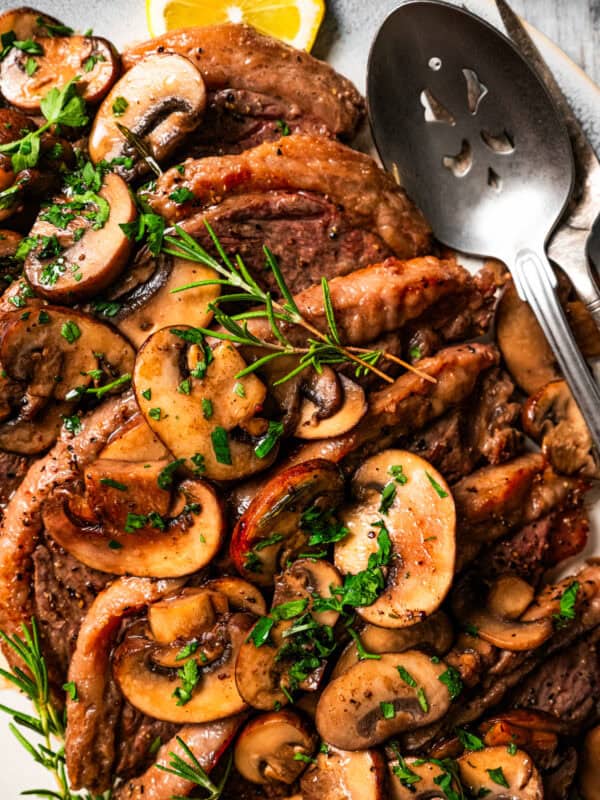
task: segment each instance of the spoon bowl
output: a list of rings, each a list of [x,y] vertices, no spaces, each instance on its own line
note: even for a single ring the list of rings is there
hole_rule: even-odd
[[[499,258],[508,265],[521,298],[531,305],[586,420],[596,446],[600,449],[600,392],[576,344],[558,300],[556,276],[546,256],[544,247],[568,202],[574,182],[574,163],[567,130],[540,78],[507,38],[483,20],[459,7],[436,0],[408,0],[391,13],[384,22],[373,43],[368,63],[367,102],[374,141],[385,166],[397,176],[429,221],[437,238],[450,247],[468,253]]]

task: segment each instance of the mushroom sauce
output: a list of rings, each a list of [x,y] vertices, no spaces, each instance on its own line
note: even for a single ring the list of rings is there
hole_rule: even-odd
[[[589,433],[527,306],[521,303],[502,264],[488,264],[474,276],[433,240],[426,221],[396,181],[351,144],[364,121],[364,102],[352,84],[324,63],[241,24],[179,30],[119,53],[110,42],[25,7],[0,14],[0,258],[5,285],[0,304],[0,628],[12,682],[34,700],[36,717],[13,717],[59,784],[59,797],[165,800],[174,797],[319,800],[497,797],[596,800],[600,795],[600,567],[595,561],[557,582],[557,568],[584,549],[589,532],[583,497],[600,472]],[[566,280],[561,299],[587,354],[600,353],[599,335]]]

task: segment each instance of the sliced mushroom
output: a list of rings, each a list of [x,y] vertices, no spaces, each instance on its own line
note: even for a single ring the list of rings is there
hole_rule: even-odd
[[[599,776],[600,754],[600,726],[596,726],[585,737],[582,756],[582,762],[579,771],[578,780],[578,784],[583,800],[600,800],[600,781]]]
[[[137,215],[135,203],[124,180],[114,173],[108,173],[98,194],[68,196],[64,195],[53,199],[54,204],[63,205],[81,198],[85,211],[72,211],[76,216],[63,231],[44,218],[48,210],[43,208],[31,231],[31,237],[39,237],[39,244],[30,251],[24,265],[25,275],[38,294],[54,302],[75,302],[96,294],[114,281],[126,264],[132,249],[132,243],[122,230],[121,225],[133,221]],[[108,218],[101,228],[96,229],[96,224],[86,217],[90,208],[103,209],[100,203],[107,204]],[[48,255],[45,237],[55,237],[59,244],[60,252]]]
[[[136,467],[124,461],[125,472],[120,468],[118,473],[124,480],[116,482],[125,489],[100,484],[94,479],[104,472],[108,475],[116,473],[107,468],[106,460],[90,481],[92,469],[87,470],[86,479],[97,491],[92,495],[97,516],[89,520],[68,491],[61,491],[45,504],[43,516],[47,533],[66,550],[87,566],[109,573],[167,578],[191,574],[205,566],[215,557],[222,543],[225,531],[223,513],[215,492],[208,484],[198,480],[187,480],[178,485],[178,494],[169,505],[164,516],[154,509],[163,509],[164,498],[157,486],[154,497],[141,464]],[[134,515],[132,524],[126,524],[130,513]]]
[[[156,462],[170,458],[169,452],[155,435],[140,413],[135,413],[109,440],[100,454],[100,459],[137,462]]]
[[[451,647],[454,637],[453,628],[447,615],[442,611],[437,611],[421,622],[405,628],[397,629],[383,628],[366,623],[357,631],[361,645],[368,654],[400,653],[410,649],[424,649],[439,656],[445,654]],[[332,673],[332,678],[336,678],[361,660],[357,642],[351,641],[340,656]]]
[[[499,578],[497,584],[493,584],[485,598],[483,584],[478,584],[475,574],[464,578],[457,586],[453,593],[453,609],[457,617],[463,624],[476,629],[479,638],[499,648],[510,651],[524,651],[537,648],[550,638],[553,632],[552,618],[542,618],[534,620],[525,620],[523,616],[531,601],[533,592],[530,586],[524,581],[518,578]],[[502,593],[507,591],[508,586],[512,593],[511,597],[502,598]]]
[[[451,700],[448,690],[439,677],[446,671],[446,665],[440,661],[433,663],[430,657],[418,651],[407,651],[400,654],[383,654],[379,660],[362,661],[328,684],[319,699],[316,716],[317,729],[324,740],[344,749],[363,749],[375,746],[391,736],[427,725],[442,717],[449,708]]]
[[[487,720],[479,725],[484,744],[488,746],[503,746],[507,747],[512,744],[525,750],[536,760],[543,759],[547,763],[555,752],[558,745],[558,739],[557,732],[562,731],[562,725],[555,717],[536,710],[530,711],[522,709],[509,711]]]
[[[240,612],[219,614],[211,629],[198,630],[198,637],[187,641],[181,637],[169,644],[158,642],[143,621],[131,626],[113,657],[113,673],[123,694],[134,707],[153,718],[180,724],[205,722],[228,717],[244,710],[246,705],[237,690],[234,675],[234,666],[238,650],[246,638],[254,620],[253,615]],[[188,689],[181,684],[179,670],[192,661],[197,665],[194,669],[197,680]],[[176,623],[180,612],[176,601],[169,606]],[[182,689],[184,694],[174,692],[178,688]]]
[[[13,452],[34,453],[46,448],[55,439],[62,415],[67,415],[88,392],[96,393],[99,386],[131,372],[134,354],[130,345],[117,332],[81,312],[59,307],[45,307],[32,301],[25,314],[18,310],[3,313],[0,319],[0,358],[5,374],[0,390],[13,415],[10,420],[4,413],[4,421],[0,427],[0,448]],[[114,390],[122,391],[124,383],[120,381]]]
[[[154,603],[148,610],[148,622],[151,633],[156,642],[166,645],[181,640],[190,640],[205,633],[213,628],[219,616],[227,613],[229,609],[229,604],[226,596],[217,591],[213,591],[204,586],[184,588],[180,594]]]
[[[252,783],[261,784],[277,783],[292,784],[302,773],[317,747],[317,737],[305,720],[298,713],[288,710],[261,714],[251,720],[240,733],[234,748],[234,764],[239,773]]]
[[[177,326],[182,321],[198,327],[209,327],[214,313],[207,306],[221,294],[219,285],[201,286],[174,293],[173,290],[198,282],[214,279],[216,275],[214,270],[191,261],[171,257],[164,254],[155,257],[145,250],[139,259],[128,269],[119,282],[111,288],[109,299],[118,301],[121,307],[112,320],[118,329],[138,348],[148,337],[161,328]]]
[[[18,247],[23,238],[21,234],[15,231],[4,229],[0,229],[0,269],[2,270],[4,279],[7,279],[7,275],[13,278],[13,273],[17,272],[16,264],[14,257]]]
[[[44,52],[34,56],[37,68],[31,75],[25,68],[29,55],[18,48],[12,48],[0,65],[0,90],[7,102],[22,110],[35,114],[40,113],[40,103],[51,87],[62,88],[79,75],[77,86],[79,92],[88,103],[97,103],[102,99],[116,79],[119,71],[119,57],[112,45],[106,39],[92,36],[45,37],[38,42]]]
[[[478,751],[468,752],[458,760],[460,779],[471,796],[501,797],[505,800],[543,800],[544,795],[541,777],[528,753],[518,749],[513,755],[504,747],[488,747]]]
[[[432,800],[436,798],[446,799],[450,796],[445,793],[440,784],[445,782],[439,779],[448,774],[439,763],[435,763],[421,758],[408,757],[403,760],[402,769],[400,773],[398,760],[392,760],[388,765],[388,773],[390,793],[390,800]],[[455,792],[455,796],[460,796],[460,790],[451,774],[450,788]],[[408,779],[404,776],[408,772]]]
[[[343,391],[343,400],[340,409],[329,416],[322,417],[318,403],[311,399],[305,399],[302,403],[300,410],[300,415],[294,431],[295,436],[302,439],[327,439],[348,432],[357,424],[367,411],[367,405],[364,390],[357,384],[344,376],[340,374],[339,378]]]
[[[219,592],[227,598],[231,607],[237,610],[251,612],[258,616],[264,616],[268,612],[264,598],[258,589],[252,584],[240,578],[231,576],[223,576],[209,581],[205,584],[205,588],[214,590]]]
[[[336,611],[316,612],[312,610],[313,598],[317,596],[328,598],[332,596],[332,589],[341,584],[340,576],[333,566],[324,561],[316,564],[301,560],[292,566],[278,578],[271,618],[275,620],[265,642],[257,645],[251,636],[241,647],[236,663],[236,678],[240,693],[249,705],[262,710],[271,710],[276,703],[284,707],[290,700],[290,692],[299,689],[314,693],[320,686],[324,672],[325,663],[315,652],[315,666],[302,681],[292,677],[290,671],[294,664],[294,656],[287,655],[284,649],[290,643],[289,632],[299,616],[309,613],[317,624],[325,628],[324,633],[331,635],[332,629],[340,615]],[[308,601],[304,609],[299,611],[295,619],[278,619],[276,613],[277,606],[300,600]]]
[[[310,509],[323,511],[336,508],[342,496],[343,480],[337,467],[329,461],[315,459],[277,472],[257,493],[233,531],[230,548],[230,555],[238,571],[250,580],[260,585],[271,585],[274,575],[288,559],[296,557],[301,552],[309,550],[309,531],[303,527],[303,514]]]
[[[557,471],[570,475],[575,473],[587,477],[596,478],[600,476],[600,468],[589,431],[578,407],[565,381],[560,380],[549,382],[528,399],[523,408],[523,426],[527,434],[541,445],[542,451]]]
[[[549,382],[558,380],[561,376],[552,352],[529,306],[520,299],[513,284],[509,282],[501,298],[496,311],[496,339],[509,371],[521,389],[528,394],[533,394]],[[600,356],[600,338],[595,324],[588,325],[589,313],[582,314],[580,304],[566,304],[568,311],[570,306],[574,306],[572,320],[578,324],[574,328],[575,337],[585,356],[589,358],[594,358]]]
[[[266,388],[254,374],[237,377],[246,365],[237,350],[229,343],[218,344],[212,351],[202,344],[188,344],[198,336],[194,329],[183,326],[177,329],[162,329],[147,339],[138,353],[134,371],[134,386],[138,403],[149,425],[177,458],[202,458],[206,476],[218,480],[230,480],[245,477],[268,467],[276,457],[278,450],[276,435],[270,449],[262,450],[260,445],[271,437],[267,421],[255,415],[261,410],[266,394]]]
[[[273,607],[304,598],[321,597],[331,596],[332,587],[338,588],[342,585],[341,577],[337,569],[327,561],[306,558],[296,561],[275,579],[275,588],[273,598]],[[318,624],[332,627],[336,624],[339,614],[335,611],[325,611],[321,612],[310,612]]]
[[[382,627],[398,628],[412,625],[437,609],[448,591],[454,574],[455,542],[455,512],[454,501],[443,478],[428,462],[406,451],[388,449],[364,462],[354,475],[352,487],[358,502],[342,510],[341,519],[350,531],[349,535],[335,545],[335,564],[343,574],[355,574],[367,568],[369,557],[378,547],[374,524],[383,521],[391,539],[393,552],[386,579],[386,588],[378,599],[370,606],[358,609],[358,613],[367,621]]]
[[[315,763],[308,768],[301,779],[301,792],[302,800],[383,800],[387,799],[386,786],[386,766],[382,756],[377,750],[365,750],[361,752],[344,751],[332,746],[327,746],[326,751],[318,753]]]
[[[135,135],[141,138],[155,160],[160,164],[168,160],[182,140],[200,125],[206,102],[206,90],[201,74],[189,59],[175,54],[149,55],[125,73],[112,89],[99,108],[89,137],[89,150],[92,161],[96,163],[104,159],[108,161],[124,155],[139,158],[139,154],[133,150],[119,129],[118,124],[126,127]],[[148,170],[148,164],[142,160],[135,165],[135,174],[142,174]]]
[[[17,40],[22,41],[29,39],[46,37],[52,34],[52,28],[64,28],[61,22],[57,19],[49,15],[28,7],[20,7],[8,10],[0,14],[0,34],[5,34],[11,31],[14,33]],[[52,26],[49,31],[48,25]]]

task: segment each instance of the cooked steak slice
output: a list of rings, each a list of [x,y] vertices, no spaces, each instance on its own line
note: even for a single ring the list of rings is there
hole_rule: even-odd
[[[81,468],[95,459],[104,446],[109,436],[138,409],[133,396],[129,394],[124,396],[108,400],[82,421],[82,431],[73,437],[65,431],[62,437],[47,455],[34,463],[8,504],[0,528],[0,629],[12,635],[19,632],[23,623],[28,624],[35,612],[35,596],[32,590],[33,566],[33,557],[42,529],[41,511],[44,501],[56,487],[75,478]],[[60,686],[62,682],[59,675],[51,675],[51,681]],[[5,653],[11,662],[14,656],[10,650]]]
[[[576,775],[578,764],[578,755],[576,750],[571,746],[561,757],[559,763],[551,769],[543,772],[544,794],[544,800],[566,800],[570,795],[570,790],[573,785]]]
[[[535,585],[540,581],[544,572],[567,558],[573,557],[583,550],[587,541],[589,522],[583,503],[579,502],[572,508],[556,510],[525,526],[506,539],[497,542],[479,559],[478,566],[486,575],[514,574]]]
[[[431,255],[406,261],[391,258],[331,279],[329,283],[329,293],[339,335],[344,344],[357,345],[369,343],[386,334],[396,332],[410,321],[426,316],[439,318],[439,328],[444,325],[438,310],[440,305],[453,306],[455,314],[458,308],[471,307],[474,311],[483,305],[484,300],[476,290],[471,275],[453,260],[439,260]],[[315,271],[310,288],[295,294],[294,301],[305,319],[325,334],[328,330],[323,292],[320,282],[321,262],[317,261],[312,268],[308,264],[292,282],[297,283],[306,280],[307,272]],[[267,320],[251,318],[248,322],[249,331],[270,342],[275,338]],[[282,326],[283,331],[292,342],[302,344],[306,343],[306,331],[294,326]],[[288,270],[286,280],[291,278]]]
[[[122,778],[128,778],[139,774],[149,766],[155,760],[157,748],[172,739],[181,726],[148,717],[123,700],[123,703],[117,736],[117,750],[114,770],[116,775]]]
[[[238,148],[256,133],[248,135],[248,128],[259,127],[268,119],[264,136],[269,136],[274,122],[279,119],[293,130],[309,130],[348,138],[352,137],[364,115],[364,102],[352,83],[340,75],[328,64],[273,38],[264,35],[247,25],[224,24],[207,27],[178,30],[129,48],[121,59],[126,70],[150,53],[176,52],[190,59],[201,72],[208,91],[208,112],[203,123],[203,139],[213,148]]]
[[[73,652],[81,623],[95,596],[106,586],[112,576],[93,570],[78,561],[49,538],[43,538],[33,554],[34,571],[33,580],[35,599],[35,616],[40,628],[44,656],[48,664],[52,666],[51,673],[56,676],[56,682],[66,682],[69,663]]]
[[[2,510],[23,479],[29,467],[30,461],[29,457],[21,456],[16,454],[0,451],[0,516]]]
[[[313,193],[272,191],[263,193],[236,195],[185,222],[182,226],[208,249],[213,248],[203,220],[208,221],[228,253],[239,253],[247,265],[254,266],[254,273],[260,283],[279,294],[272,272],[264,269],[265,257],[263,248],[266,242],[276,256],[290,290],[294,293],[321,281],[321,276],[334,277],[380,261],[393,253],[376,232],[351,226],[341,209],[324,196]]]
[[[340,207],[349,227],[365,230],[377,235],[398,258],[410,258],[426,252],[430,245],[430,230],[423,217],[390,175],[382,170],[371,157],[326,138],[300,134],[283,137],[275,142],[265,143],[237,155],[186,160],[181,167],[168,170],[157,181],[156,189],[147,193],[152,209],[172,222],[179,221],[195,214],[204,215],[209,208],[235,196],[271,192],[308,192],[327,197],[330,202]],[[179,204],[169,195],[182,186],[192,192],[195,198]],[[199,230],[202,219],[190,225]],[[260,265],[252,265],[262,269],[265,263],[262,259]]]
[[[600,656],[597,642],[584,640],[559,652],[548,659],[523,682],[509,698],[511,706],[543,711],[557,717],[575,733],[585,726],[594,724],[600,717]]]
[[[514,385],[508,374],[501,370],[491,370],[484,375],[472,397],[459,408],[449,411],[427,428],[407,440],[404,446],[434,464],[449,482],[455,482],[471,472],[483,463],[498,464],[513,457],[522,449],[523,437],[515,426],[520,413],[520,404],[512,400]]]

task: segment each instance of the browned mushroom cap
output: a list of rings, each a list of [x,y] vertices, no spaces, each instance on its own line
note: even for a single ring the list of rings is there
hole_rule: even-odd
[[[557,471],[567,474],[578,474],[588,477],[600,477],[600,471],[590,434],[579,409],[565,381],[560,380],[549,382],[528,399],[523,408],[522,416],[525,432],[541,445],[543,452]]]
[[[600,782],[598,778],[598,770],[600,763],[600,726],[596,726],[595,728],[588,732],[584,742],[582,757],[582,761],[579,769],[578,782],[579,790],[583,800],[600,800]]]
[[[448,690],[439,677],[447,670],[443,662],[433,663],[430,657],[418,651],[407,651],[400,654],[383,654],[380,659],[360,662],[327,685],[319,700],[316,717],[316,727],[324,740],[344,749],[363,749],[374,746],[391,736],[429,724],[445,714],[451,702]]]
[[[267,389],[254,374],[237,377],[246,365],[240,354],[230,343],[222,342],[212,350],[203,344],[195,329],[181,326],[176,329],[164,328],[147,338],[137,356],[133,378],[137,401],[149,425],[176,457],[202,459],[206,476],[218,480],[230,480],[245,477],[266,468],[272,463],[278,452],[277,436],[271,434],[266,420],[255,415],[262,409]]]
[[[453,592],[453,610],[459,620],[465,625],[476,628],[479,638],[499,648],[511,651],[521,651],[533,649],[542,645],[553,633],[552,618],[547,618],[525,621],[522,616],[532,601],[533,590],[526,582],[519,578],[499,578],[491,587],[486,598],[484,584],[478,584],[475,575],[464,577]],[[510,596],[504,596],[510,590]]]
[[[338,375],[338,379],[341,385],[342,393],[341,405],[338,410],[329,415],[325,416],[319,406],[319,395],[315,394],[312,399],[306,398],[301,404],[299,418],[294,431],[295,436],[302,439],[321,439],[330,438],[348,432],[357,424],[367,411],[367,405],[364,390],[359,385],[342,375]]]
[[[253,783],[260,784],[277,783],[292,784],[306,767],[317,746],[317,737],[305,719],[297,713],[289,710],[261,714],[251,720],[241,732],[234,748],[234,764],[239,773],[245,778]]]
[[[309,531],[303,527],[303,515],[311,509],[321,513],[336,508],[342,496],[343,480],[337,467],[329,461],[315,459],[277,472],[258,492],[236,525],[231,539],[230,554],[238,571],[252,581],[261,585],[271,585],[274,575],[287,560],[308,549]]]
[[[308,768],[301,779],[301,800],[383,800],[387,799],[386,786],[386,765],[382,756],[377,750],[365,750],[361,752],[344,751],[332,746],[327,746],[326,752],[321,752],[317,755],[315,763]]]
[[[153,333],[162,328],[176,326],[182,322],[199,327],[209,327],[214,312],[207,306],[219,296],[220,289],[218,285],[201,286],[174,293],[175,289],[201,281],[211,280],[217,277],[214,270],[191,261],[171,257],[164,254],[154,257],[147,251],[143,251],[138,259],[122,276],[119,282],[111,287],[107,298],[118,302],[121,306],[112,321],[137,348]]]
[[[440,777],[449,775],[440,764],[425,760],[421,758],[408,757],[403,759],[402,770],[399,769],[400,765],[398,760],[393,760],[388,763],[388,772],[390,795],[390,800],[411,800],[412,798],[426,800],[432,800],[437,797],[445,800],[448,796],[440,786]],[[460,788],[455,781],[454,776],[450,774],[450,788],[454,791],[455,796],[460,796]]]
[[[21,234],[15,231],[4,229],[0,229],[0,267],[3,270],[10,270],[12,265],[12,260],[16,252],[19,245],[23,238]]]
[[[166,636],[174,633],[177,637],[169,642],[160,642],[152,633],[158,621],[150,612],[153,628],[148,627],[143,621],[131,626],[113,656],[113,673],[123,694],[133,706],[153,718],[180,724],[205,722],[228,717],[244,710],[246,705],[237,690],[234,675],[234,666],[239,648],[246,637],[254,619],[251,614],[222,612],[211,596],[212,615],[200,607],[205,589],[199,588],[191,597],[199,598],[196,607],[199,613],[195,619],[189,592],[172,601],[162,610],[159,629]],[[164,622],[167,615],[172,617],[171,625]]]
[[[58,19],[29,7],[19,7],[0,13],[0,34],[5,34],[12,31],[18,41],[52,35],[53,29],[59,28],[66,35],[66,28]]]
[[[336,611],[316,612],[312,610],[314,596],[331,598],[331,588],[341,585],[341,579],[334,567],[326,562],[315,563],[302,560],[295,563],[278,578],[270,617],[273,623],[264,642],[258,641],[252,636],[241,646],[236,665],[236,678],[240,693],[249,705],[262,710],[271,710],[276,703],[284,707],[289,701],[291,692],[298,689],[312,693],[319,688],[324,675],[325,661],[315,656],[315,664],[302,680],[292,676],[291,670],[295,663],[294,656],[286,654],[286,647],[290,642],[290,630],[301,617],[299,625],[306,624],[305,614],[309,613],[317,625],[326,626],[322,632],[331,634],[331,629],[337,622],[339,615]],[[297,600],[306,601],[292,618],[278,614],[278,610]],[[266,621],[258,620],[256,630]]]
[[[203,586],[185,588],[176,596],[161,600],[151,606],[148,611],[148,622],[151,633],[156,642],[167,645],[180,640],[188,640],[207,632],[213,628],[219,616],[228,612],[229,606],[227,596]]]
[[[338,570],[331,564],[325,560],[299,559],[275,579],[275,589],[273,597],[273,607],[300,599],[307,598],[311,601],[310,610],[313,596],[323,597],[330,596],[332,587],[339,587],[343,584]],[[339,616],[338,612],[334,611],[311,612],[313,617],[318,624],[331,626],[335,625]]]
[[[386,587],[381,596],[370,606],[359,609],[359,614],[367,621],[382,627],[398,628],[412,625],[438,608],[450,587],[454,571],[455,543],[455,505],[444,479],[428,462],[406,451],[387,450],[365,461],[355,474],[352,486],[358,502],[344,509],[340,517],[351,533],[335,545],[335,564],[343,574],[355,574],[367,568],[368,556],[378,548],[374,525],[379,519],[384,522],[391,538],[393,553],[386,580]]]
[[[133,245],[119,225],[133,221],[137,214],[134,201],[124,180],[114,173],[108,173],[98,194],[92,193],[70,196],[64,195],[53,199],[53,203],[61,207],[71,203],[68,213],[74,216],[65,229],[58,228],[47,219],[48,209],[42,209],[31,231],[31,237],[39,237],[39,244],[30,251],[25,262],[24,271],[29,281],[39,294],[55,302],[74,302],[90,297],[110,284],[125,266]],[[47,253],[46,237],[55,237],[59,244],[58,252]]]
[[[527,394],[533,394],[549,382],[558,380],[561,376],[551,350],[529,306],[520,299],[513,284],[509,282],[498,305],[496,313],[496,339],[509,371],[516,382]],[[589,325],[589,313],[578,303],[566,303],[566,310],[574,329],[574,334],[585,356],[591,358],[600,356],[600,336],[593,322]]]
[[[172,154],[181,141],[200,124],[206,103],[206,91],[201,74],[188,59],[175,54],[149,55],[122,76],[100,106],[93,125],[89,140],[90,157],[94,163],[126,155],[136,157],[117,125],[121,124],[143,140],[154,159],[159,163],[164,163]],[[149,170],[145,161],[139,161],[134,170],[139,174]]]
[[[424,649],[437,655],[444,655],[451,647],[454,637],[452,625],[447,615],[442,611],[437,611],[426,619],[409,627],[398,629],[383,628],[366,623],[357,631],[361,645],[367,653],[373,654],[394,653],[400,653],[410,649]],[[361,660],[357,642],[351,641],[340,656],[332,673],[332,679],[337,677]]]
[[[460,779],[471,796],[479,796],[500,797],[506,800],[542,800],[544,795],[541,777],[529,755],[522,750],[518,750],[513,754],[505,747],[488,747],[481,750],[467,753],[458,760]]]
[[[67,492],[59,492],[45,504],[43,516],[47,533],[78,560],[94,569],[120,575],[128,574],[161,578],[176,577],[193,573],[205,566],[215,557],[222,543],[225,530],[223,513],[214,489],[200,480],[183,481],[178,487],[178,494],[171,499],[168,492],[162,492],[156,484],[156,468],[164,466],[164,461],[155,466],[154,475],[141,464],[135,465],[129,462],[110,462],[105,460],[86,470],[87,504],[82,505]],[[91,520],[88,515],[88,507],[92,512]]]
[[[97,393],[99,385],[111,383],[115,377],[131,373],[134,353],[130,345],[114,330],[81,312],[59,307],[45,308],[38,303],[29,303],[27,315],[18,310],[4,313],[0,319],[0,358],[5,375],[0,385],[0,391],[11,410],[12,419],[5,413],[3,423],[0,427],[0,448],[20,453],[35,453],[48,446],[55,438],[61,415],[75,407],[86,392]],[[122,391],[124,383],[120,382],[114,389]],[[13,391],[15,387],[19,390],[16,395]]]
[[[223,577],[212,579],[205,584],[206,588],[216,591],[227,597],[230,606],[236,610],[247,611],[253,613],[258,616],[264,616],[267,612],[266,604],[263,596],[259,590],[252,584],[240,578],[232,576],[223,576]]]
[[[112,45],[105,39],[99,37],[72,36],[68,37],[47,37],[38,42],[44,52],[34,56],[38,68],[30,75],[25,67],[29,55],[18,48],[12,48],[0,65],[0,91],[8,102],[20,109],[35,114],[40,112],[40,103],[51,87],[62,88],[77,76],[81,76],[77,85],[79,92],[87,102],[95,103],[100,101],[115,81],[119,70],[119,58]]]
[[[557,718],[546,713],[534,710],[517,709],[501,713],[497,716],[487,719],[478,726],[485,746],[506,746],[515,745],[524,749],[536,760],[540,758],[548,759],[556,750],[558,743],[557,732],[563,731],[563,724]]]

